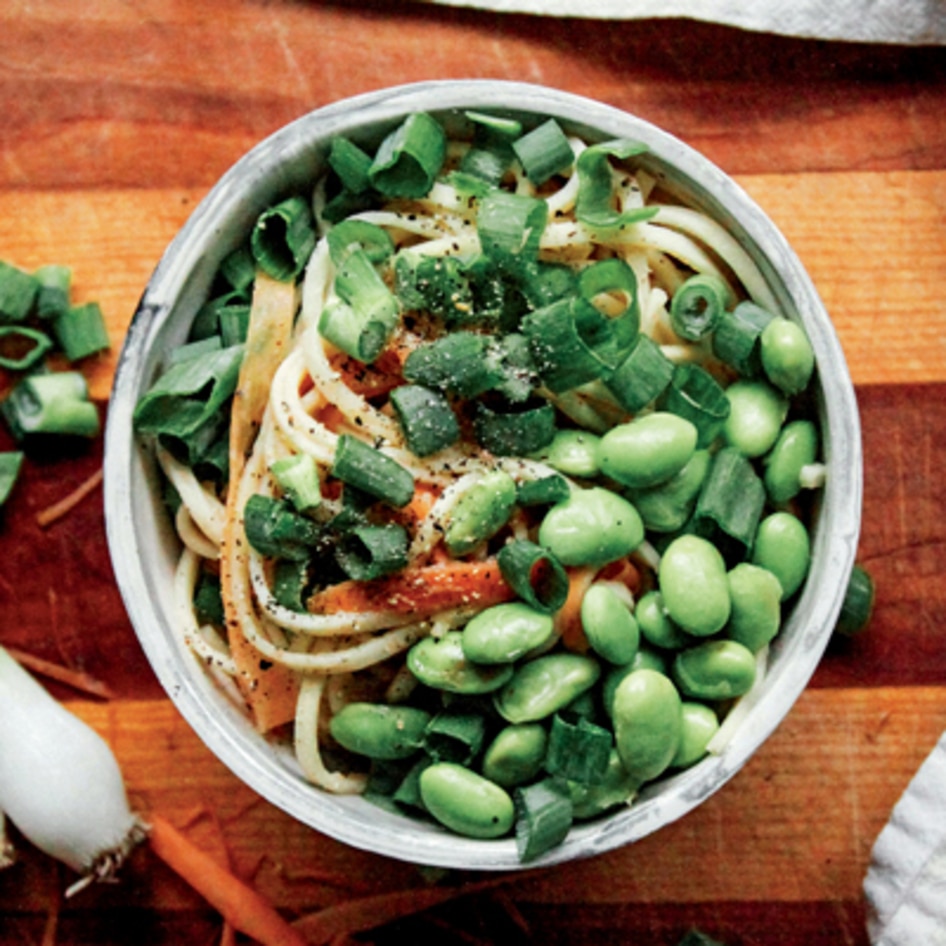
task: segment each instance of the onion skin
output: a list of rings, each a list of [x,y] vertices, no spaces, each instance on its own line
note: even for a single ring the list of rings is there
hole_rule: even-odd
[[[55,699],[0,646],[0,808],[32,844],[90,880],[111,876],[133,847],[146,835],[143,825],[129,807],[121,771],[109,745],[92,729]]]

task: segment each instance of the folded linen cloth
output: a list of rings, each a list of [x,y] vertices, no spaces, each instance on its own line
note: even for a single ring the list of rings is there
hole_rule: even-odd
[[[749,30],[817,39],[920,45],[946,44],[946,4],[941,0],[768,0],[764,3],[741,0],[427,0],[449,6],[466,6],[501,12],[602,19],[687,18],[733,26]]]
[[[863,887],[868,907],[868,932],[872,946],[946,946],[946,732],[929,755],[894,808],[890,819],[875,842]]]

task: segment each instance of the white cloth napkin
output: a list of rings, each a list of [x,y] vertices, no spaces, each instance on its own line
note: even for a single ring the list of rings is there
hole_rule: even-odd
[[[758,31],[809,38],[868,42],[929,45],[946,43],[946,2],[942,0],[771,0],[751,2],[744,0],[427,0],[449,6],[467,6],[500,12],[622,20],[649,18],[689,18]]]
[[[896,805],[889,821],[878,837],[872,850],[871,861],[864,883],[864,891],[868,906],[868,932],[873,946],[946,946],[946,732],[926,759]]]

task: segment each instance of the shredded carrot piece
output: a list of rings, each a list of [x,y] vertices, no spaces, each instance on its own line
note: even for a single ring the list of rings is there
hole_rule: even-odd
[[[626,557],[604,567],[598,575],[599,579],[618,582],[625,585],[631,592],[636,594],[639,590],[641,585],[641,574],[635,565]]]
[[[84,671],[79,671],[34,655],[11,646],[5,645],[7,651],[24,666],[42,676],[64,683],[81,692],[106,699],[111,699],[113,695],[109,687],[105,684]]]
[[[503,578],[495,560],[473,562],[457,561],[408,569],[396,575],[371,581],[345,581],[316,593],[310,598],[308,606],[311,613],[324,614],[347,612],[390,611],[401,614],[415,614],[419,617],[428,616],[442,610],[467,605],[487,606],[511,599],[514,594]]]
[[[563,645],[569,650],[580,653],[586,653],[590,647],[582,626],[580,614],[581,604],[585,594],[596,574],[596,570],[590,567],[568,568],[569,588],[565,603],[556,615],[555,620]]]
[[[100,486],[103,480],[103,471],[100,467],[80,485],[64,497],[36,514],[36,520],[40,527],[45,528],[66,515],[96,489]]]
[[[411,889],[379,894],[345,901],[300,918],[293,923],[294,929],[302,934],[309,946],[325,946],[343,937],[377,928],[407,916],[425,911],[446,902],[493,888],[507,882],[512,878],[502,875],[487,880],[459,885]],[[521,874],[514,879],[521,879]]]
[[[382,353],[372,365],[366,365],[340,352],[334,353],[329,360],[333,369],[339,372],[345,385],[354,392],[366,398],[371,398],[386,394],[401,383],[402,360],[396,351],[389,348]]]
[[[157,814],[150,817],[149,842],[154,853],[198,892],[237,930],[266,946],[305,946],[306,938],[286,921],[265,898],[201,850],[167,820]]]

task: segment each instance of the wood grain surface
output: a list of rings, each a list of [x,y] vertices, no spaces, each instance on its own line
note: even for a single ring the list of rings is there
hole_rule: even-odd
[[[0,258],[28,268],[55,261],[73,267],[77,298],[101,302],[115,345],[86,371],[103,416],[120,341],[151,271],[171,238],[222,172],[263,137],[314,107],[396,83],[451,77],[508,78],[557,86],[634,112],[686,140],[734,176],[783,231],[809,271],[835,323],[858,392],[865,453],[864,515],[859,556],[878,581],[877,608],[868,634],[833,643],[793,712],[745,768],[704,806],[645,841],[588,861],[505,878],[500,885],[348,941],[382,944],[400,942],[673,945],[694,925],[730,946],[866,946],[862,883],[874,840],[911,777],[946,726],[946,650],[943,646],[946,422],[946,50],[792,40],[680,20],[619,23],[497,14],[396,0],[390,2],[91,0],[7,0],[0,16]],[[165,814],[249,879],[290,919],[357,897],[466,881],[357,851],[303,827],[241,786],[182,721],[154,678],[121,605],[106,549],[100,489],[61,521],[42,529],[35,515],[101,468],[100,441],[81,454],[30,459],[0,522],[0,641],[90,674],[108,686],[110,699],[93,699],[52,681],[49,688],[112,743],[137,806]],[[220,917],[145,849],[135,853],[118,884],[99,886],[63,902],[67,873],[17,839],[21,859],[0,876],[0,943],[90,945],[221,943]]]

